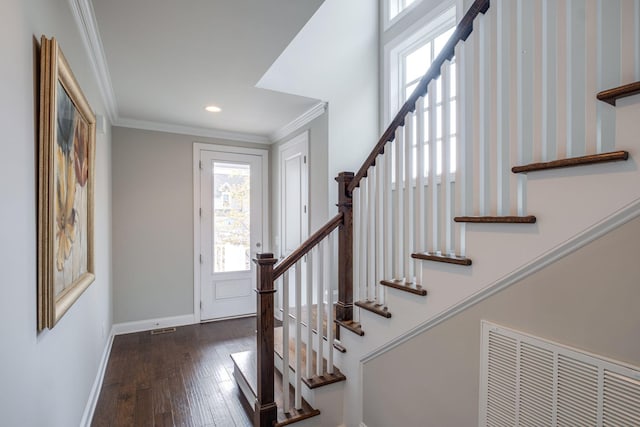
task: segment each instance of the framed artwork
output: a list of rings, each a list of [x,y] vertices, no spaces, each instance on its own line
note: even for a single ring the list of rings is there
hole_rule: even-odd
[[[40,58],[40,89],[38,215],[38,330],[53,327],[84,291],[95,280],[94,261],[94,193],[95,151],[95,117],[55,39],[42,36]]]

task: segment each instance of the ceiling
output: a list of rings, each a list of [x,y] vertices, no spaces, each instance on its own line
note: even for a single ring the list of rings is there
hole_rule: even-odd
[[[259,80],[321,5],[324,0],[164,0],[91,0],[115,102],[115,124],[146,128],[205,129],[233,134],[255,136],[254,140],[266,140],[278,130],[317,105],[319,100],[281,93],[255,87]],[[215,105],[223,109],[218,113],[208,113],[204,108],[208,105]]]

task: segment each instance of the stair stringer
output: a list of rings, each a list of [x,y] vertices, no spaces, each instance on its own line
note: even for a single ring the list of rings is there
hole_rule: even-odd
[[[616,109],[616,148],[629,151],[629,161],[531,173],[527,176],[526,214],[537,215],[537,224],[468,224],[466,237],[467,251],[465,255],[473,260],[473,265],[468,267],[429,262],[418,264],[424,274],[421,284],[428,292],[426,298],[391,289],[387,290],[386,304],[395,315],[387,319],[360,309],[360,322],[367,335],[360,337],[346,331],[342,333],[342,343],[349,351],[345,354],[337,355],[337,364],[347,377],[345,385],[344,422],[346,426],[358,426],[362,420],[362,364],[406,340],[418,331],[422,332],[458,312],[527,276],[556,260],[565,256],[619,225],[640,214],[640,124],[637,119],[640,115],[640,98],[621,99]],[[472,215],[474,212],[461,212],[456,215]]]

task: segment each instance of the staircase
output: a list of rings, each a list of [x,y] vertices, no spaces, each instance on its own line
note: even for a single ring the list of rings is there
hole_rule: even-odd
[[[357,172],[339,174],[339,213],[286,259],[278,263],[272,254],[260,254],[255,261],[258,266],[258,331],[256,352],[233,355],[237,380],[248,401],[255,404],[255,426],[285,425],[303,420],[310,425],[338,425],[329,419],[338,419],[350,427],[361,422],[361,364],[389,346],[410,338],[415,331],[440,322],[562,255],[613,216],[640,201],[639,171],[631,156],[637,147],[640,82],[622,84],[628,76],[640,81],[640,64],[634,67],[617,49],[608,49],[611,32],[626,24],[591,0],[569,2],[563,11],[564,21],[559,23],[556,2],[516,2],[475,0],[456,28],[455,32]],[[317,392],[326,386],[334,402],[320,407]],[[558,33],[567,34],[573,45],[556,48]],[[615,42],[626,47],[635,32],[622,32]],[[600,13],[597,32],[585,28]],[[282,311],[274,309],[275,293]],[[276,327],[274,314],[282,323]]]

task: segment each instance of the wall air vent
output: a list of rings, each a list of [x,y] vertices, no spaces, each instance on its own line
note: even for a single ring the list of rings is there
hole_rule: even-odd
[[[640,426],[640,369],[506,328],[483,320],[482,329],[479,425],[488,427],[499,426]]]

